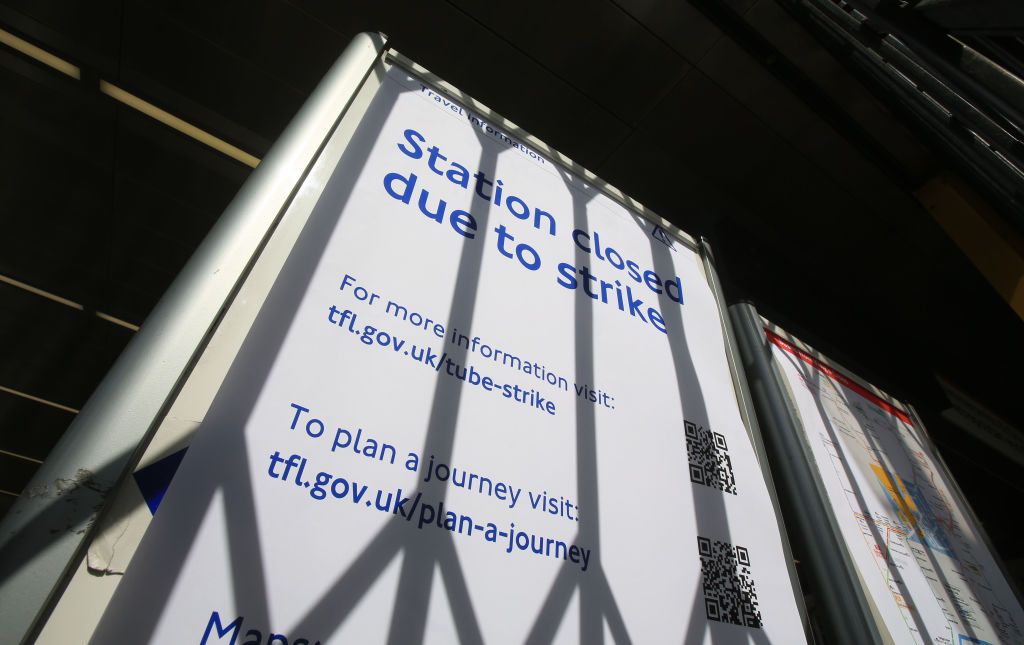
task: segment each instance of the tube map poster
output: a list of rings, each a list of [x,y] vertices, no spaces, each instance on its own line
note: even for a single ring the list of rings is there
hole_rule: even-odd
[[[1024,644],[1024,614],[1014,594],[936,460],[930,444],[924,441],[905,410],[769,329],[765,330],[775,358],[799,412],[806,439],[849,552],[890,636],[895,642],[951,645]]]

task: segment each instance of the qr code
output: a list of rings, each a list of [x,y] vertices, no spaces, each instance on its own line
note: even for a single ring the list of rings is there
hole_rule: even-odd
[[[703,578],[703,590],[707,617],[711,620],[754,628],[761,628],[763,623],[758,604],[755,584],[750,575],[750,560],[748,550],[741,546],[737,546],[718,540],[712,540],[698,536],[698,547]]]
[[[736,483],[725,437],[721,433],[713,432],[689,421],[684,421],[687,454],[691,481],[703,485],[736,495],[737,491]]]

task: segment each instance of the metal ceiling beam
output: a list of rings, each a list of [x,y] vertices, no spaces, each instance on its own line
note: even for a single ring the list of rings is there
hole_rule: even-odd
[[[920,137],[942,155],[953,168],[972,181],[1010,223],[1024,232],[1024,171],[1015,158],[1020,142],[915,60],[912,54],[890,37],[877,32],[864,23],[863,16],[846,10],[828,0],[776,0],[784,9],[866,85]]]
[[[793,63],[763,35],[723,0],[688,0],[691,4],[709,19],[719,29],[736,43],[863,155],[877,166],[892,180],[904,188],[911,189],[915,183],[909,172],[889,150],[848,113],[845,109]]]

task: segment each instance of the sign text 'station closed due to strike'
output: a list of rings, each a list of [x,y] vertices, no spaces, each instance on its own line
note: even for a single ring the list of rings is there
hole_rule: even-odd
[[[398,68],[391,68],[313,206],[309,219],[193,442],[96,635],[95,642],[216,643],[439,642],[593,642],[607,629],[617,641],[747,643],[751,638],[786,644],[804,641],[775,516],[732,392],[718,308],[695,253],[481,116],[444,97]]]

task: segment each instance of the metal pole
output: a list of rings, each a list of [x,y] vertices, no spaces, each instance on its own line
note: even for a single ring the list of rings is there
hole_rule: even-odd
[[[751,304],[736,304],[729,308],[754,403],[764,434],[766,452],[775,475],[784,518],[798,546],[807,580],[821,608],[821,625],[827,643],[858,645],[883,642],[869,605],[858,581],[858,575],[825,500],[819,492],[810,459],[799,434],[800,420],[794,416],[771,360],[771,351],[764,334],[760,316]]]
[[[800,582],[795,567],[791,544],[785,525],[781,520],[781,508],[766,454],[764,443],[743,365],[740,359],[734,328],[727,310],[725,298],[715,266],[711,248],[706,238],[700,237],[700,252],[708,282],[713,292],[722,322],[726,353],[741,414],[763,475],[775,516],[779,518],[778,525],[788,572],[801,620],[809,641],[813,640]]]
[[[714,263],[714,259],[710,245],[702,236],[699,240],[699,250],[706,276],[716,301],[720,316],[723,322],[723,331],[726,345],[725,349],[742,418],[747,428],[750,439],[755,442],[755,449],[759,463],[763,463],[763,451],[757,450],[760,445],[760,433],[756,412],[750,397],[749,388],[742,364],[739,358],[734,330],[727,308],[725,299]]]
[[[0,644],[30,641],[83,555],[106,497],[124,478],[186,378],[222,314],[329,137],[382,52],[386,39],[382,34],[364,33],[353,39],[224,212],[142,326],[0,524],[0,570],[7,573],[0,582]]]

